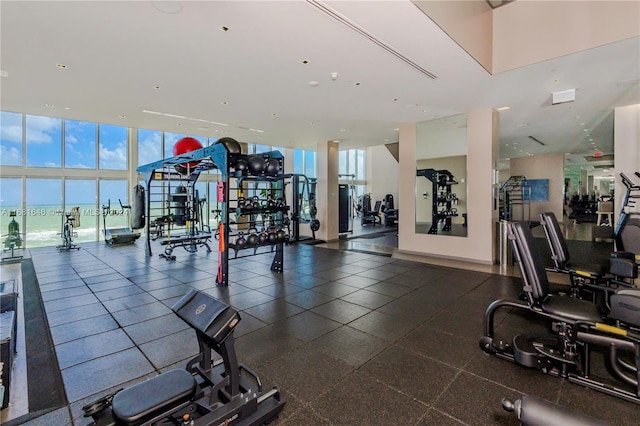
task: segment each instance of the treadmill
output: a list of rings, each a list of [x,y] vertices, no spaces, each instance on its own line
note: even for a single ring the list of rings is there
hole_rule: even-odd
[[[106,219],[111,213],[110,198],[107,205],[102,205],[103,229],[105,241],[108,245],[131,244],[141,236],[141,232],[134,231],[131,227],[119,228],[107,228],[106,223]],[[119,198],[119,201],[122,211],[127,211],[127,214],[130,218],[130,213],[131,205],[123,205]]]

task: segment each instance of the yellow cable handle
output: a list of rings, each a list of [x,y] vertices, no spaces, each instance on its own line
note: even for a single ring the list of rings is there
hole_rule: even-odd
[[[614,334],[620,335],[626,337],[628,333],[627,332],[627,331],[618,327],[608,325],[601,323],[596,323],[595,327],[600,330]]]
[[[591,274],[588,272],[577,270],[576,269],[575,274],[578,275],[585,277],[591,277]]]

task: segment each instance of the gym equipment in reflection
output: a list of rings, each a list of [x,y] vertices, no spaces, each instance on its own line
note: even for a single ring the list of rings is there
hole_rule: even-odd
[[[395,226],[398,219],[398,210],[394,206],[394,200],[392,194],[386,194],[382,202],[381,210],[384,216],[384,226]]]
[[[80,218],[79,207],[73,207],[70,212],[60,211],[62,218],[62,232],[58,234],[62,236],[62,244],[56,247],[58,251],[62,251],[79,250],[80,247],[73,243],[75,237],[77,237],[77,232],[74,231],[75,228],[80,226]]]
[[[530,204],[531,196],[531,189],[525,176],[510,176],[501,186],[499,192],[499,215],[500,219],[508,221],[525,221],[529,222],[531,219],[531,208]]]
[[[194,330],[198,340],[199,354],[186,363],[186,369],[173,369],[123,390],[119,390],[83,407],[84,417],[92,417],[94,426],[137,425],[187,425],[202,426],[225,425],[262,425],[270,422],[278,416],[285,404],[277,387],[265,391],[258,375],[249,368],[238,363],[235,347],[234,332],[241,318],[237,311],[203,292],[191,290],[172,307],[173,312]],[[214,361],[213,352],[221,358]]]
[[[350,229],[350,202],[349,185],[343,184],[339,184],[338,195],[339,198],[338,203],[339,211],[338,209],[339,226],[338,233],[346,233],[353,232],[353,229]]]
[[[4,263],[19,262],[24,256],[14,254],[16,249],[21,249],[23,241],[18,222],[15,220],[16,216],[16,211],[12,209],[9,213],[11,220],[8,225],[8,230],[7,234],[2,235],[4,248],[3,249],[3,253],[10,252],[10,256],[2,257],[2,262]]]
[[[524,395],[519,399],[513,402],[504,398],[501,403],[504,410],[515,413],[522,426],[556,425],[577,426],[605,426],[605,422],[567,407],[561,406],[531,395]]]
[[[361,207],[361,225],[366,225],[371,224],[382,223],[380,215],[380,210],[382,203],[380,200],[376,201],[372,210],[371,205],[371,194],[367,193],[362,196],[360,201]]]
[[[315,240],[315,232],[319,230],[320,226],[320,222],[317,218],[316,196],[317,178],[310,178],[303,174],[283,174],[285,190],[288,185],[291,187],[291,215],[290,219],[285,215],[283,219],[285,227],[290,230],[287,242],[298,242],[307,238],[300,235],[300,224],[308,224],[312,233],[312,239]],[[284,203],[288,205],[286,198],[287,191],[284,191],[285,196]]]
[[[134,221],[131,213],[132,205],[123,204],[119,198],[120,210],[112,210],[110,200],[109,198],[106,205],[102,205],[103,228],[104,238],[105,242],[109,245],[130,244],[135,242],[142,234],[133,230],[131,226],[119,228],[107,228],[107,217],[125,215],[128,222],[133,223]],[[142,199],[141,201],[144,205],[144,188],[138,185],[134,189],[134,193],[138,199],[140,195],[139,189],[142,189]],[[140,211],[139,204],[141,200],[137,200],[136,207],[136,211]],[[136,217],[137,224],[140,225],[140,218]]]
[[[235,258],[276,251],[270,269],[276,272],[283,272],[283,244],[291,238],[285,216],[289,209],[284,196],[284,156],[278,151],[249,155],[242,154],[240,144],[232,138],[226,136],[210,146],[184,152],[178,155],[137,167],[137,171],[142,174],[148,195],[146,218],[146,256],[152,256],[151,235],[158,232],[158,219],[164,226],[161,243],[168,246],[166,251],[180,245],[191,252],[199,245],[205,245],[212,234],[197,226],[198,197],[193,186],[203,172],[218,169],[220,178],[217,187],[217,197],[219,220],[218,228],[215,232],[218,240],[218,271],[215,282],[219,286],[228,286],[230,250],[234,252]],[[181,165],[182,174],[176,172],[175,165]],[[185,232],[176,238],[176,228]],[[177,186],[182,186],[187,190],[177,190]]]
[[[479,342],[481,349],[502,359],[513,361],[522,366],[537,369],[544,373],[563,378],[571,382],[635,403],[640,403],[640,390],[638,373],[640,369],[640,289],[620,289],[610,296],[610,311],[605,317],[597,305],[592,302],[573,297],[550,294],[550,288],[540,253],[534,250],[534,241],[530,225],[524,222],[510,222],[508,226],[514,256],[519,268],[523,290],[527,295],[526,300],[500,299],[489,304],[484,317],[484,335]],[[496,339],[494,324],[495,315],[502,307],[513,311],[519,310],[550,327],[548,334],[524,333],[514,336],[512,340]],[[594,352],[605,354],[611,378],[598,380],[591,370],[592,364],[601,358],[592,356]]]
[[[626,188],[619,219],[615,231],[615,241],[617,250],[631,252],[640,258],[640,212],[636,204],[638,199],[640,199],[640,185],[636,184],[628,177],[621,172],[621,179]],[[640,178],[640,173],[635,171],[635,176]]]
[[[454,175],[447,170],[437,170],[429,168],[430,169],[421,169],[417,170],[417,176],[423,176],[432,182],[432,222],[428,234],[438,234],[440,225],[442,233],[451,231],[452,223],[452,218],[458,216],[458,212],[456,206],[458,203],[458,197],[452,190],[452,186],[459,184]]]

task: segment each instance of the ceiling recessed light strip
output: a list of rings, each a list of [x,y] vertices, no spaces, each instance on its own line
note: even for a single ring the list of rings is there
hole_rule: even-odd
[[[308,3],[338,22],[346,26],[352,30],[358,33],[412,67],[425,75],[431,79],[437,79],[438,77],[405,56],[398,52],[388,45],[383,42],[367,31],[340,14],[335,10],[317,0],[307,0]]]
[[[535,137],[533,136],[528,136],[529,139],[531,139],[536,142],[543,146],[545,146],[547,145]]]
[[[149,110],[144,110],[141,112],[149,114],[160,115],[167,117],[175,118],[206,123],[222,126],[229,127],[233,127],[238,129],[247,130],[260,133],[264,133],[264,130],[257,129],[238,126],[231,126],[230,124],[217,122],[203,119],[187,117],[179,115]]]

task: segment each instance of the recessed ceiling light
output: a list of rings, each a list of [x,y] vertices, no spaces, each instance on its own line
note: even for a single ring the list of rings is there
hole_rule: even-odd
[[[67,65],[59,63],[55,66],[57,66],[57,68],[62,69],[66,69],[67,67]]]
[[[583,126],[586,124],[583,122],[581,122],[580,125]]]
[[[70,110],[70,107],[66,107],[63,109],[67,110]]]
[[[383,140],[386,142],[387,142],[390,140],[387,138]]]
[[[53,108],[54,106],[54,104],[45,104],[46,107]]]
[[[399,131],[399,128],[396,128],[393,130],[398,131]]]
[[[590,130],[588,129],[583,129],[584,132],[588,132]]]
[[[554,79],[553,82],[555,83],[559,83],[560,81],[560,79]]]
[[[574,118],[578,119],[581,117],[578,115]]]
[[[219,29],[224,32],[225,32],[229,31],[229,27],[225,26],[223,26]]]
[[[310,125],[314,125],[317,123],[313,122],[310,122]]]
[[[311,87],[317,87],[319,84],[319,82],[317,81],[309,81],[308,85]]]
[[[163,13],[170,14],[176,14],[182,12],[182,6],[180,2],[176,0],[155,0],[151,2],[155,9]]]
[[[276,116],[279,114],[275,113],[272,113],[272,116]]]
[[[303,59],[302,64],[306,64],[305,65],[309,63],[309,61],[305,60],[304,61]]]
[[[162,87],[157,85],[153,87],[155,90],[158,90]]]
[[[362,84],[360,82],[356,82],[355,85],[358,86]]]
[[[395,102],[398,101],[398,98],[393,98],[394,103]]]
[[[126,118],[126,115],[121,115],[123,114],[119,115],[119,118],[123,119]]]
[[[521,123],[516,125],[518,127],[525,127],[529,125],[525,123]]]
[[[222,101],[221,104],[224,105],[228,105],[228,102],[226,101]]]
[[[495,110],[499,111],[503,111],[508,110],[511,108],[508,106],[503,106],[505,107],[500,107]]]
[[[589,141],[593,141],[595,139],[591,138],[590,137]]]
[[[509,143],[504,144],[507,146],[509,146]]]
[[[342,132],[346,132],[347,129],[343,128],[339,130]]]
[[[179,127],[183,125],[180,123],[175,124]]]

